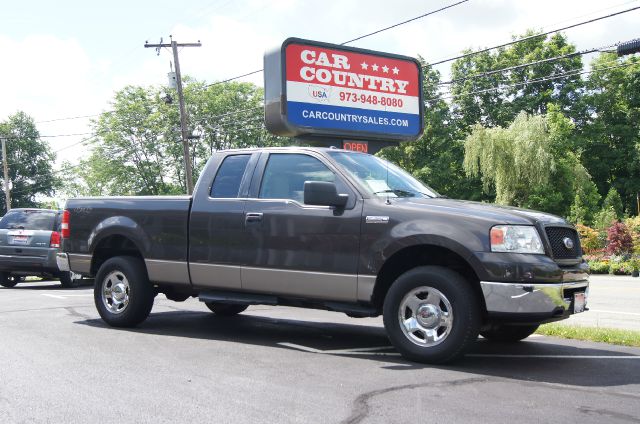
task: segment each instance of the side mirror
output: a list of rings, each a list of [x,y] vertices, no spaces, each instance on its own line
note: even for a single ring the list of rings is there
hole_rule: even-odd
[[[343,207],[347,205],[348,198],[348,194],[338,194],[335,184],[331,182],[317,181],[306,181],[304,184],[304,203],[308,205]]]

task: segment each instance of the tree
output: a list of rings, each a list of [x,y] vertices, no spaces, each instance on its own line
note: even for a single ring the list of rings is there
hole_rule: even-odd
[[[177,98],[175,91],[160,87],[143,87],[129,86],[115,93],[111,111],[102,114],[94,124],[96,135],[91,155],[76,166],[66,163],[65,168],[77,177],[65,184],[65,192],[70,195],[151,195],[184,193],[185,177],[178,105],[173,102],[167,102],[167,98]],[[208,85],[186,77],[184,91],[192,138],[189,142],[193,170],[195,179],[213,152],[219,149],[282,144],[282,139],[267,134],[262,123],[262,90],[249,83],[229,83]]]
[[[439,94],[440,73],[425,62],[420,58],[423,69],[424,78],[422,87],[423,97],[427,99],[424,111],[425,121],[425,127],[423,135],[416,141],[403,143],[398,147],[384,149],[379,155],[398,164],[437,191],[450,197],[478,200],[484,200],[488,198],[482,191],[480,182],[478,178],[471,178],[466,175],[462,166],[462,161],[464,154],[464,143],[457,123],[453,120],[447,103],[443,100],[438,98]]]
[[[602,208],[609,208],[613,209],[615,213],[618,220],[622,219],[623,215],[623,207],[622,200],[618,192],[615,187],[611,187],[608,193],[603,202]]]
[[[550,37],[542,36],[533,38],[493,52],[485,52],[459,59],[453,63],[451,92],[454,96],[452,107],[454,116],[468,128],[477,123],[487,127],[501,126],[506,127],[522,111],[532,114],[546,114],[548,104],[557,104],[561,112],[574,118],[582,114],[578,102],[583,84],[579,76],[574,72],[582,70],[582,62],[579,55],[518,68],[503,72],[493,72],[483,76],[479,74],[574,53],[576,49],[563,34],[556,34]],[[535,31],[529,30],[521,36],[513,39],[523,38],[535,35]],[[562,74],[570,74],[559,78],[549,79]],[[505,88],[493,90],[501,86]]]
[[[55,157],[48,144],[40,139],[40,135],[32,118],[24,112],[19,111],[9,117],[6,121],[0,122],[0,137],[6,138],[7,159],[11,192],[11,207],[38,207],[38,197],[52,196],[59,182],[52,170]],[[4,190],[0,194],[1,201],[0,212],[6,214],[6,204]],[[4,180],[1,187],[4,188]]]
[[[588,92],[583,101],[588,112],[587,117],[579,126],[582,138],[583,162],[596,183],[601,195],[605,195],[610,187],[614,187],[620,195],[624,209],[629,212],[634,211],[636,194],[640,191],[640,58],[632,56],[621,61],[616,59],[615,54],[602,54],[591,63],[594,70],[589,76],[587,82]]]

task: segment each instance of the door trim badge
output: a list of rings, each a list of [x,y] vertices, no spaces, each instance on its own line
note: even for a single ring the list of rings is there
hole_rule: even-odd
[[[369,224],[387,224],[389,221],[389,216],[366,216],[366,223]]]

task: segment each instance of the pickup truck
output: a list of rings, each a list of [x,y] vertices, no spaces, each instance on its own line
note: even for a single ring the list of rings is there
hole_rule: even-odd
[[[375,156],[340,149],[295,147],[229,150],[214,153],[200,175],[193,196],[75,198],[67,201],[62,221],[62,248],[57,258],[60,269],[95,277],[94,300],[100,315],[110,326],[133,327],[146,320],[158,292],[177,302],[196,297],[217,315],[236,315],[253,304],[284,305],[338,311],[353,317],[381,316],[390,341],[404,357],[418,362],[443,363],[459,357],[478,337],[511,342],[526,338],[542,323],[564,319],[585,309],[588,290],[588,272],[576,230],[562,218],[529,210],[450,199],[440,195],[398,167]]]

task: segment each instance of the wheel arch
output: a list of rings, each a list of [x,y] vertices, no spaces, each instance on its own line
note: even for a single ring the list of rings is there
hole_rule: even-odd
[[[381,310],[388,291],[395,280],[404,273],[419,266],[441,266],[457,272],[469,282],[481,303],[483,314],[487,312],[480,284],[481,279],[479,273],[466,256],[450,248],[439,244],[422,243],[408,246],[398,249],[384,262],[377,275],[372,295],[371,300],[376,309]]]
[[[101,238],[94,248],[92,258],[90,271],[92,275],[96,275],[101,265],[110,258],[118,256],[129,256],[136,257],[142,260],[146,273],[146,264],[144,264],[144,257],[142,251],[134,240],[122,234],[114,233]]]

